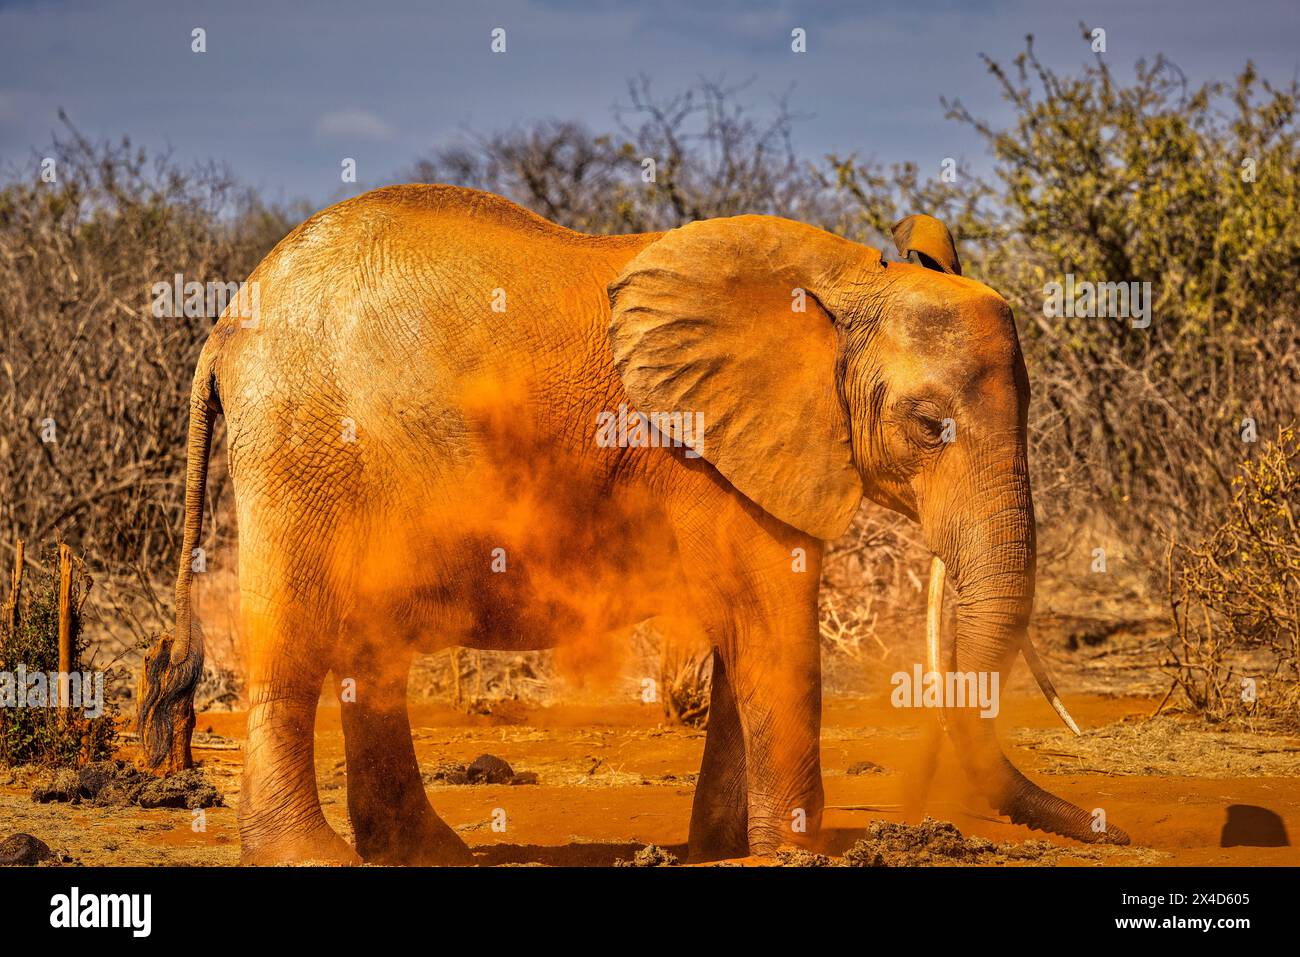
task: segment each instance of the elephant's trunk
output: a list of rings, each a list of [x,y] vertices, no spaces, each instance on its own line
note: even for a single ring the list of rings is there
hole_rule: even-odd
[[[1034,527],[1027,479],[1021,471],[997,508],[985,512],[980,521],[965,524],[952,551],[958,601],[955,670],[961,674],[974,673],[991,683],[996,674],[998,690],[1005,688],[1015,659],[1022,652],[1040,667],[1034,669],[1046,694],[1069,725],[1073,726],[1027,640],[1027,627],[1034,597]],[[1089,812],[1049,793],[1025,777],[1005,756],[997,740],[994,717],[982,715],[978,707],[948,708],[945,723],[964,768],[995,809],[1015,822],[1090,843],[1129,843],[1129,836],[1118,828],[1096,822]],[[942,582],[932,581],[927,644],[932,657],[938,657],[937,627],[942,599]],[[933,571],[942,576],[943,564],[940,560]]]

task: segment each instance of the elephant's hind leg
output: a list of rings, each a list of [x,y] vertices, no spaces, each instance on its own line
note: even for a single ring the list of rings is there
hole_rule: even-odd
[[[720,653],[715,649],[712,656],[712,673],[708,725],[703,759],[693,802],[688,843],[690,860],[696,862],[742,857],[749,855],[745,743],[734,696]]]
[[[470,865],[475,862],[466,844],[433,810],[424,790],[414,750],[406,698],[411,656],[388,646],[373,653],[354,655],[351,673],[337,675],[340,679],[353,678],[352,694],[340,695],[347,762],[347,800],[358,852],[369,863],[392,865]]]
[[[244,591],[245,621],[250,637],[249,698],[248,728],[238,817],[242,864],[279,864],[303,862],[359,863],[356,853],[325,821],[319,800],[314,767],[314,721],[325,669],[318,656],[296,652],[295,638],[307,633],[305,617],[294,618],[247,606],[260,604],[254,593]]]

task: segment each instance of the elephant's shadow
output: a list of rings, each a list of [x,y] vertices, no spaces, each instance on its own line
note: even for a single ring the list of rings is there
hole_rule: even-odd
[[[1251,847],[1290,847],[1290,840],[1282,817],[1275,812],[1255,805],[1234,804],[1227,807],[1225,821],[1221,832],[1220,847],[1246,846]]]

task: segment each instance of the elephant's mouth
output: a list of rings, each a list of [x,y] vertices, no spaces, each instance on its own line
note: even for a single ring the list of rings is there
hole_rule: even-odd
[[[949,716],[942,707],[937,714],[945,733],[953,737],[958,748],[973,748],[985,753],[968,756],[964,763],[993,806],[1016,823],[1090,843],[1130,844],[1130,838],[1124,831],[1044,790],[1023,776],[1002,753],[993,732],[991,719],[980,718],[968,708]],[[928,673],[944,673],[944,666],[941,635],[946,569],[944,562],[936,556],[932,560],[927,606],[926,643],[926,669]],[[1076,736],[1082,733],[1060,698],[1045,664],[1024,632],[1019,647],[1041,691],[1065,724]],[[983,722],[978,728],[971,722]]]

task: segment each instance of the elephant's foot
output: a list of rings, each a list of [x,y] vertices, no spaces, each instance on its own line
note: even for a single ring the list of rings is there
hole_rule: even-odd
[[[439,818],[426,802],[425,811],[405,820],[385,820],[381,826],[361,825],[357,831],[357,847],[363,859],[368,863],[391,866],[474,866],[476,862],[468,846],[454,830]]]
[[[792,832],[788,825],[751,826],[742,818],[716,830],[699,830],[693,820],[689,841],[688,863],[701,863],[747,857],[774,857],[782,850],[818,850],[819,844],[816,834],[803,834]]]
[[[787,793],[779,797],[764,794],[754,795],[752,787],[748,812],[747,835],[750,854],[756,856],[773,856],[784,850],[820,851],[821,847],[821,821],[823,800],[819,779],[809,789],[795,794]]]
[[[689,841],[688,863],[704,863],[750,856],[750,850],[747,837],[743,829],[738,836],[733,833],[698,833],[693,829]]]
[[[355,850],[322,820],[320,825],[302,833],[278,834],[264,839],[241,835],[241,852],[240,865],[245,866],[326,865],[346,866],[362,864],[362,860]]]
[[[816,832],[804,833],[793,831],[788,822],[775,822],[765,825],[761,822],[753,822],[748,831],[748,855],[762,857],[774,857],[782,850],[817,850],[818,844]]]
[[[742,764],[740,785],[728,788],[714,787],[709,779],[703,774],[698,785],[691,818],[688,842],[690,863],[699,863],[750,856],[747,797],[744,785]]]

